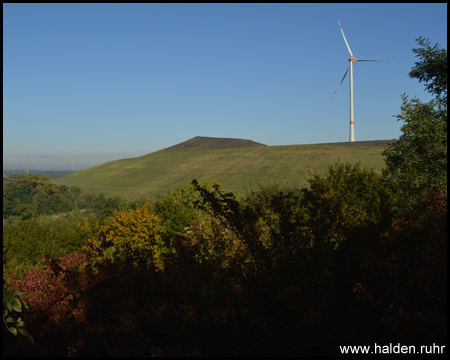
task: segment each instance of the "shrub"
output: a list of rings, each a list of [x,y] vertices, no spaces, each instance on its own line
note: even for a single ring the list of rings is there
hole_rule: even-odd
[[[373,258],[364,265],[364,280],[360,283],[355,285],[355,290],[362,298],[366,300],[367,308],[375,308],[382,323],[397,336],[398,340],[419,343],[446,341],[447,293],[447,196],[440,194],[440,189],[429,192],[418,198],[412,208],[396,216],[391,227],[384,235],[382,248]]]
[[[109,217],[100,228],[98,238],[93,238],[88,240],[87,245],[82,248],[97,260],[108,259],[114,262],[127,263],[131,260],[135,265],[140,264],[148,265],[152,264],[159,269],[164,269],[163,256],[168,250],[162,239],[164,230],[160,223],[160,218],[154,214],[153,204],[145,204],[134,210],[128,210],[114,211],[113,216]]]

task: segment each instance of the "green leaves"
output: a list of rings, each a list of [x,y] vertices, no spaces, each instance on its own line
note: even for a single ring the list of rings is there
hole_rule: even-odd
[[[394,142],[382,153],[386,158],[386,168],[383,173],[383,177],[387,185],[397,193],[398,207],[410,204],[425,191],[442,187],[446,193],[447,173],[447,54],[446,49],[442,49],[437,45],[430,47],[428,39],[418,38],[416,42],[423,47],[412,51],[422,60],[417,62],[408,75],[412,78],[417,78],[421,82],[425,82],[427,91],[436,95],[435,99],[427,103],[423,103],[418,99],[409,99],[404,93],[402,97],[403,103],[401,107],[401,113],[397,115],[397,119],[405,122],[401,129],[403,133],[398,142]]]
[[[186,183],[184,186],[168,191],[167,194],[162,194],[158,195],[158,200],[155,205],[155,211],[161,216],[163,223],[168,235],[176,233],[184,233],[186,228],[191,220],[205,219],[207,218],[206,213],[198,209],[194,204],[194,202],[200,200],[200,194],[191,183]],[[210,190],[215,183],[214,182],[202,183]]]
[[[16,294],[7,288],[3,290],[3,294],[6,298],[6,300],[5,304],[8,310],[11,311],[15,310],[13,311],[21,312],[22,310],[22,304],[24,304],[24,307],[27,308],[26,303],[21,300],[20,300],[19,296],[23,295],[23,293],[18,293]]]
[[[430,45],[430,40],[420,37],[415,41],[423,47],[421,48],[411,50],[416,54],[416,57],[420,57],[421,61],[415,63],[415,65],[409,74],[409,77],[416,78],[421,82],[426,82],[426,91],[439,96],[442,94],[444,98],[446,98],[447,90],[447,53],[446,49],[442,49],[437,43],[432,48]]]
[[[23,308],[29,309],[27,305],[21,298],[23,295],[23,293],[15,293],[10,290],[6,285],[5,279],[3,279],[3,303],[4,301],[3,320],[5,325],[8,331],[17,336],[18,331],[19,332],[32,342],[34,346],[34,340],[32,336],[23,328],[25,325],[24,321],[20,317],[15,319],[11,311],[22,312]],[[7,325],[10,323],[15,324],[15,327]]]
[[[403,133],[398,142],[394,142],[382,153],[386,158],[386,168],[383,174],[384,178],[389,186],[396,191],[404,194],[405,200],[420,196],[423,191],[433,188],[446,188],[447,176],[447,115],[440,109],[437,102],[422,103],[417,99],[408,100],[408,96],[402,95],[403,103],[401,108],[402,112],[397,116],[398,120],[402,120],[406,123],[401,129]]]

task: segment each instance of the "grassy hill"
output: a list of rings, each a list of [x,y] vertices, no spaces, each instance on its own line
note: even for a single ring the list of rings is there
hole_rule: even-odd
[[[117,196],[130,199],[145,195],[155,198],[157,194],[181,186],[195,178],[199,181],[207,181],[214,180],[222,184],[224,188],[237,192],[243,192],[245,187],[266,181],[270,178],[284,184],[291,184],[305,185],[310,172],[324,174],[335,161],[355,163],[359,161],[363,167],[373,168],[380,173],[384,164],[384,159],[381,154],[388,144],[389,140],[302,145],[280,146],[249,145],[250,147],[208,149],[204,142],[219,146],[232,145],[234,139],[205,138],[201,142],[198,137],[166,149],[135,158],[116,160],[80,171],[52,180],[57,185],[77,186],[89,192],[103,193],[106,197]]]

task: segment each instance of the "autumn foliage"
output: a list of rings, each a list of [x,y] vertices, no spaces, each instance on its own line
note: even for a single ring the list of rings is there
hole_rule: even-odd
[[[53,258],[47,255],[42,262],[22,273],[11,273],[6,278],[12,290],[24,292],[24,301],[30,306],[22,318],[35,341],[35,347],[24,337],[15,337],[4,330],[5,355],[70,356],[284,356],[339,355],[339,345],[370,344],[374,341],[399,342],[411,344],[446,343],[446,235],[447,197],[438,191],[431,191],[418,198],[414,206],[397,213],[393,209],[393,196],[380,183],[374,173],[355,166],[336,164],[325,178],[313,177],[309,189],[289,188],[271,183],[249,191],[245,197],[239,198],[215,184],[207,187],[194,181],[190,189],[197,192],[188,212],[202,212],[181,231],[167,233],[163,224],[174,224],[166,207],[162,216],[156,206],[142,201],[138,206],[118,209],[102,220],[83,219],[76,230],[87,237],[81,250]],[[345,184],[349,178],[353,181],[352,187]]]
[[[161,234],[165,231],[160,224],[160,220],[153,210],[153,206],[149,204],[145,204],[135,210],[129,209],[128,210],[114,211],[113,216],[109,217],[103,226],[101,226],[98,238],[88,239],[83,249],[95,260],[109,259],[113,262],[118,262],[132,259],[132,261],[136,266],[138,262],[144,262],[148,265],[152,262],[157,268],[162,269],[164,265],[162,259],[163,254],[167,252],[167,248],[163,242]]]

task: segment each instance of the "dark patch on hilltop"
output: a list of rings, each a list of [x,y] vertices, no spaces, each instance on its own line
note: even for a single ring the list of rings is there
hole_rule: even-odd
[[[238,148],[267,146],[267,145],[249,140],[230,138],[222,138],[206,137],[198,136],[183,142],[167,148],[158,151],[171,151],[194,150],[204,150],[225,149]]]

